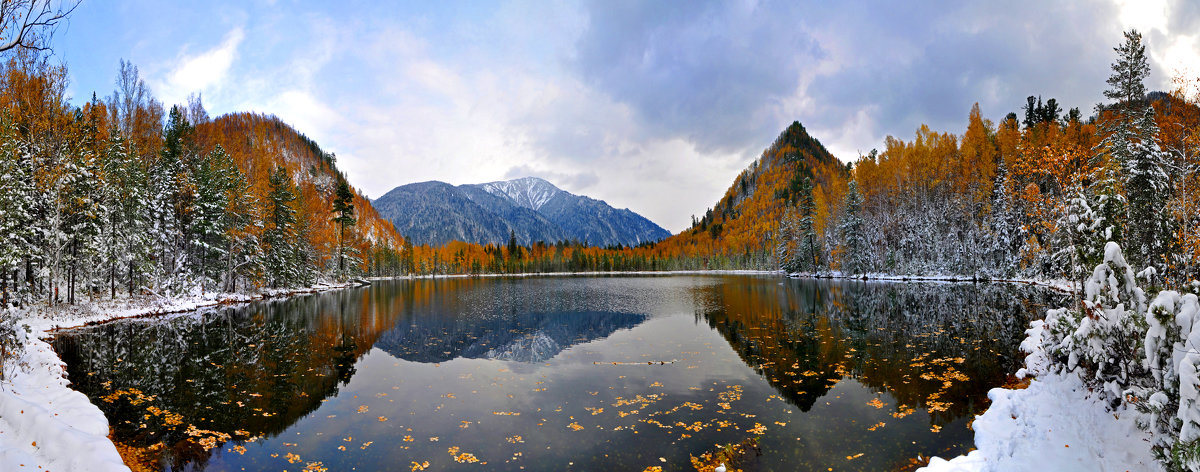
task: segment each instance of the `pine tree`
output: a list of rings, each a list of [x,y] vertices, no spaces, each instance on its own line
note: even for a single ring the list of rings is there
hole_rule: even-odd
[[[864,232],[864,223],[860,214],[862,205],[862,197],[858,190],[857,180],[851,180],[848,187],[842,220],[839,228],[843,244],[842,267],[843,273],[848,275],[865,273],[869,270],[867,263],[868,244]]]
[[[812,190],[811,179],[806,176],[800,184],[797,204],[799,216],[795,235],[798,239],[797,254],[797,269],[801,271],[816,271],[819,263],[819,248],[815,231],[814,217],[815,209]]]
[[[1159,147],[1153,108],[1146,101],[1144,82],[1150,71],[1140,33],[1134,30],[1125,33],[1125,43],[1114,49],[1118,55],[1117,62],[1112,64],[1113,73],[1107,81],[1111,89],[1104,91],[1105,96],[1117,102],[1110,107],[1115,116],[1102,125],[1104,137],[1098,148],[1116,162],[1116,166],[1108,169],[1121,171],[1121,180],[1128,203],[1125,246],[1134,262],[1146,266],[1163,268],[1168,250],[1167,245],[1172,238],[1171,219],[1165,210],[1170,185],[1164,168],[1165,157]]]
[[[264,264],[265,274],[269,285],[273,287],[290,287],[298,284],[302,278],[297,243],[297,218],[294,203],[297,197],[295,188],[290,177],[282,167],[276,167],[269,176],[270,191],[268,195],[268,218],[263,238],[265,247]]]
[[[262,244],[258,236],[263,226],[260,201],[250,186],[245,176],[235,168],[229,187],[229,207],[226,213],[229,238],[229,249],[226,253],[224,268],[224,289],[229,292],[238,292],[238,280],[257,282],[262,280],[263,258]]]
[[[795,219],[790,211],[785,211],[784,215],[779,224],[777,232],[776,245],[776,259],[780,270],[786,273],[794,273],[800,270],[797,265],[796,248],[796,238]]]
[[[1012,277],[1016,274],[1021,249],[1024,239],[1015,204],[1008,190],[1008,180],[1007,167],[1002,158],[997,163],[997,171],[992,193],[991,210],[987,217],[987,224],[990,234],[988,251],[990,255],[988,275],[992,277],[1007,278]]]
[[[201,276],[202,284],[205,288],[216,287],[222,279],[222,261],[229,250],[229,232],[233,217],[229,213],[231,189],[241,174],[230,158],[219,145],[198,162],[194,171],[195,193],[194,214],[189,244],[193,249],[198,266],[193,269]]]
[[[34,249],[33,218],[35,189],[33,183],[33,175],[28,164],[30,156],[13,123],[6,120],[0,127],[0,182],[5,182],[0,187],[0,277],[3,286],[0,301],[0,310],[15,299],[9,292],[18,290],[18,270],[24,262],[33,257]]]
[[[338,278],[345,277],[346,241],[346,231],[348,227],[354,226],[357,221],[354,216],[354,210],[353,199],[354,195],[345,179],[339,179],[333,203],[333,211],[335,216],[333,221],[338,224]]]
[[[124,278],[128,294],[132,296],[135,292],[135,287],[146,269],[146,261],[151,257],[151,220],[148,215],[149,179],[141,165],[131,152],[128,142],[118,134],[113,134],[109,139],[102,165],[104,185],[101,197],[107,210],[102,225],[103,243],[108,271],[107,278],[111,298],[115,298],[120,279]]]

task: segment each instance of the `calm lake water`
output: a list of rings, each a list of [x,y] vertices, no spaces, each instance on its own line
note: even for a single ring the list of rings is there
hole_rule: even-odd
[[[693,470],[690,457],[756,436],[759,448],[740,463],[746,470],[883,470],[903,468],[919,455],[961,455],[973,447],[972,417],[986,408],[986,393],[1019,367],[1022,357],[1016,350],[1030,319],[1064,300],[1043,290],[1009,285],[867,283],[856,281],[790,280],[773,276],[706,275],[452,279],[383,281],[373,286],[156,319],[129,320],[63,333],[53,344],[68,366],[71,382],[105,411],[119,441],[140,448],[162,443],[149,454],[168,470],[420,470],[640,470],[653,465],[668,470]]]

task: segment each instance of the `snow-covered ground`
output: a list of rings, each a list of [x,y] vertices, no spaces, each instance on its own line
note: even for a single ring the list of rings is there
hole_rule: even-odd
[[[1134,421],[1136,413],[1132,410],[1110,411],[1103,402],[1095,397],[1075,374],[1047,373],[1048,359],[1041,350],[1042,322],[1036,320],[1020,348],[1030,353],[1026,360],[1026,367],[1018,371],[1017,376],[1036,375],[1027,388],[1014,390],[1000,388],[992,389],[988,395],[992,403],[988,410],[977,417],[974,423],[976,450],[949,460],[934,457],[923,470],[928,472],[969,471],[1162,471],[1150,452],[1149,434],[1137,428]]]
[[[114,445],[108,438],[109,424],[102,411],[83,394],[70,388],[64,365],[47,341],[55,329],[123,318],[192,311],[202,307],[339,288],[348,285],[319,285],[298,291],[270,291],[254,296],[239,294],[196,294],[169,300],[146,300],[86,303],[74,306],[62,305],[54,308],[38,307],[17,312],[18,347],[11,360],[3,365],[4,375],[0,385],[0,471],[128,471]]]

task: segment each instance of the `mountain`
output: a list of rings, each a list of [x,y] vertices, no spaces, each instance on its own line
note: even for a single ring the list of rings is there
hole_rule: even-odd
[[[394,328],[380,336],[375,346],[397,358],[414,362],[431,363],[445,362],[458,358],[503,360],[527,363],[540,363],[550,360],[562,351],[574,345],[604,338],[621,329],[631,329],[646,321],[646,314],[606,312],[570,312],[566,313],[524,313],[510,317],[498,317],[483,319],[457,319],[439,315],[427,317],[418,315],[407,322],[396,324]]]
[[[774,235],[786,212],[795,214],[799,191],[805,178],[811,181],[816,218],[816,234],[823,234],[826,216],[840,212],[850,175],[849,168],[834,156],[798,122],[792,122],[759,157],[738,175],[722,197],[703,215],[694,218],[694,223],[689,229],[661,241],[655,247],[656,256],[687,260],[685,267],[728,268],[751,267],[773,269],[771,252],[775,249]]]
[[[564,240],[574,240],[597,246],[624,245],[630,246],[657,241],[669,236],[669,232],[645,218],[627,209],[615,209],[603,201],[569,193],[544,180],[532,176],[513,180],[455,186],[435,181],[410,184],[395,188],[371,203],[383,218],[392,222],[397,230],[415,244],[440,245],[453,240],[482,244],[505,244],[512,233],[520,244],[527,245],[537,241],[551,243]]]

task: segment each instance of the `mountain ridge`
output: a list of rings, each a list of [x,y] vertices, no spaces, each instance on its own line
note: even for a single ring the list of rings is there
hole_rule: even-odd
[[[522,246],[539,242],[575,241],[597,246],[631,246],[658,241],[670,236],[669,232],[646,218],[628,209],[616,209],[601,200],[565,191],[536,176],[516,179],[455,186],[441,181],[417,182],[396,187],[371,202],[383,218],[393,223],[397,230],[415,244],[440,245],[454,240],[480,244],[506,244],[512,235]]]

